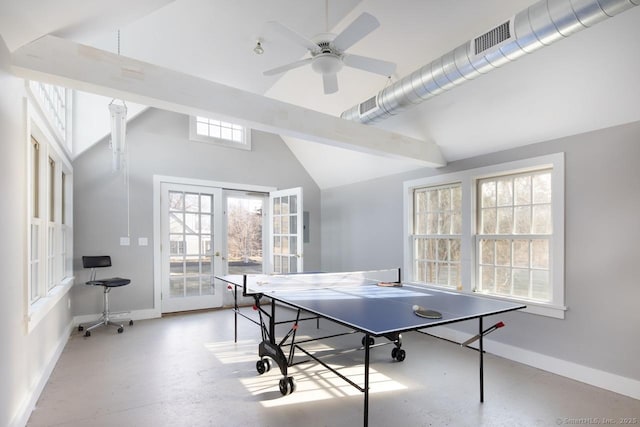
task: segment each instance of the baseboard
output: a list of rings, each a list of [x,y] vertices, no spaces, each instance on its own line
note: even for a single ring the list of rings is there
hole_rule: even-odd
[[[640,381],[553,357],[484,338],[483,343],[484,351],[520,363],[562,376],[607,390],[640,400]],[[442,326],[428,330],[429,333],[439,337],[457,342],[463,342],[473,335]]]
[[[27,395],[20,406],[13,420],[10,422],[9,427],[25,427],[32,412],[35,408],[38,400],[52,373],[67,343],[74,325],[70,322],[65,329],[57,346],[50,359],[42,371],[39,378]]]

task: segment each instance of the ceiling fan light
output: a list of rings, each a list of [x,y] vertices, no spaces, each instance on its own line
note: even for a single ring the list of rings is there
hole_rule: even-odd
[[[321,54],[316,56],[315,56],[311,65],[313,70],[321,74],[335,74],[342,68],[343,64],[339,57],[335,55],[331,54]]]

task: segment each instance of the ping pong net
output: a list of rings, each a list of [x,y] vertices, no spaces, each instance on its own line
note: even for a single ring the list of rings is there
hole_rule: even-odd
[[[342,287],[364,286],[369,285],[389,285],[400,284],[400,269],[387,269],[385,270],[378,270],[349,272],[327,273],[307,273],[255,275],[246,275],[244,278],[243,293],[247,295],[259,293],[267,293],[279,291],[302,291],[312,289],[320,289]]]

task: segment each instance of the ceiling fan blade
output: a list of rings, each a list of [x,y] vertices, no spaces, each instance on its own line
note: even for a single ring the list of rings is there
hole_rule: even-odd
[[[334,93],[338,91],[338,84],[337,75],[335,74],[323,74],[323,79],[324,93],[326,94],[330,94]]]
[[[288,27],[276,21],[269,21],[267,24],[269,25],[276,31],[291,41],[304,47],[314,53],[320,52],[320,48],[317,44],[300,34]]]
[[[342,58],[344,65],[385,76],[390,76],[395,72],[396,64],[394,63],[377,59],[358,55],[344,54]]]
[[[342,52],[343,52],[374,30],[379,27],[380,23],[375,17],[370,14],[365,12],[363,13],[357,18],[339,34],[335,38],[332,43],[333,47]]]
[[[279,74],[289,70],[303,66],[311,62],[313,58],[307,58],[300,60],[284,65],[265,71],[262,73],[266,76],[270,76]]]

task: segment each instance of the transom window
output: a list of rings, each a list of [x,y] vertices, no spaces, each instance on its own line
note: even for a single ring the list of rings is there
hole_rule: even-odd
[[[250,130],[238,124],[201,116],[190,116],[190,139],[195,141],[202,142],[212,143],[230,147],[239,148],[251,150]]]
[[[414,283],[438,286],[489,297],[516,300],[526,303],[528,312],[562,318],[566,309],[564,303],[564,155],[557,154],[409,181],[405,183],[405,227],[407,239],[405,246],[405,277]]]
[[[70,125],[71,109],[71,95],[66,88],[36,81],[29,81],[29,88],[34,97],[57,136],[63,144],[70,150],[71,148]]]

